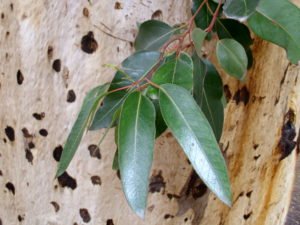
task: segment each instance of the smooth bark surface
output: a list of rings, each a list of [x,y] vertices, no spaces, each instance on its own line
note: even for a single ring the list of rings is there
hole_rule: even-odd
[[[254,52],[254,65],[248,74],[245,82],[241,83],[223,74],[229,101],[221,144],[228,163],[233,192],[233,207],[230,209],[209,192],[193,172],[183,152],[169,131],[157,140],[150,180],[150,189],[145,220],[139,219],[130,209],[121,190],[121,183],[115,171],[111,169],[115,147],[112,128],[99,151],[95,146],[104,130],[88,132],[81,144],[63,179],[54,180],[59,154],[80,109],[85,94],[96,85],[105,83],[113,78],[114,71],[101,65],[107,63],[117,65],[133,52],[132,43],[136,34],[136,23],[152,18],[161,19],[172,24],[185,22],[189,16],[191,5],[189,1],[148,1],[138,0],[114,2],[106,0],[74,1],[70,0],[56,1],[17,1],[1,0],[0,5],[0,153],[0,224],[7,225],[21,224],[36,225],[75,225],[84,224],[133,225],[180,224],[239,225],[248,224],[259,225],[284,224],[290,201],[296,165],[296,151],[281,161],[278,146],[286,113],[292,108],[296,117],[296,130],[298,135],[299,124],[298,116],[300,112],[300,92],[299,67],[290,64],[287,60],[285,50],[256,38],[253,48]],[[213,59],[213,43],[206,47],[206,51]]]

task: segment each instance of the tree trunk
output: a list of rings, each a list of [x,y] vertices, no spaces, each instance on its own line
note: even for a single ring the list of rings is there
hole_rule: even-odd
[[[296,150],[285,159],[280,160],[282,148],[278,147],[281,139],[281,129],[294,112],[295,117],[294,122],[298,132],[299,124],[300,82],[297,78],[300,72],[300,68],[287,62],[285,51],[272,44],[256,39],[253,47],[254,55],[254,64],[248,75],[245,83],[241,83],[222,74],[228,99],[224,129],[221,144],[224,154],[227,159],[233,193],[233,208],[228,208],[209,192],[193,172],[183,152],[170,132],[166,132],[157,140],[153,167],[151,173],[147,213],[144,220],[139,219],[130,209],[126,202],[121,189],[121,184],[116,172],[111,169],[115,148],[112,129],[99,150],[95,147],[104,131],[89,132],[84,138],[64,178],[58,181],[54,177],[60,152],[77,115],[86,92],[97,85],[111,80],[114,74],[113,69],[102,67],[104,63],[118,64],[134,51],[132,43],[136,34],[136,23],[153,18],[158,18],[173,24],[185,22],[189,17],[191,5],[189,1],[149,1],[137,0],[116,2],[105,0],[73,1],[69,0],[53,1],[15,1],[1,0],[0,6],[0,58],[1,62],[0,87],[1,104],[0,111],[1,124],[0,161],[0,225],[26,224],[31,225],[73,225],[77,224],[138,225],[174,224],[233,225],[251,224],[259,225],[284,224],[290,202],[296,167]],[[215,44],[211,43],[206,47],[210,56],[215,62],[213,51]]]

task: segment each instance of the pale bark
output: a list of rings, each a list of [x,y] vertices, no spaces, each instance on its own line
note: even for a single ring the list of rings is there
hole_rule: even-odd
[[[114,74],[113,69],[101,67],[104,63],[118,64],[135,50],[130,45],[136,33],[136,23],[149,19],[153,15],[172,24],[185,22],[189,16],[190,2],[173,0],[161,1],[124,0],[115,8],[115,1],[102,0],[80,1],[14,1],[0,0],[0,92],[1,100],[0,115],[1,123],[0,128],[0,219],[3,225],[25,224],[32,225],[62,225],[85,224],[84,208],[88,211],[91,219],[88,224],[142,225],[171,224],[207,224],[211,225],[260,224],[266,225],[283,224],[289,205],[296,162],[296,152],[279,162],[278,146],[285,115],[289,108],[293,109],[297,118],[299,114],[300,95],[300,83],[297,79],[300,69],[288,63],[285,52],[280,48],[257,39],[254,45],[255,61],[245,83],[239,83],[223,74],[224,83],[228,84],[232,97],[227,107],[224,133],[221,142],[227,158],[232,186],[234,203],[232,209],[228,208],[208,192],[195,200],[190,193],[202,192],[203,188],[196,188],[201,182],[197,179],[191,179],[192,170],[178,144],[168,131],[157,140],[152,174],[152,188],[160,192],[149,193],[147,214],[144,220],[139,219],[129,208],[122,193],[120,181],[111,167],[115,147],[112,129],[101,147],[101,159],[90,156],[89,145],[98,143],[100,135],[105,131],[89,132],[84,138],[67,172],[78,182],[76,188],[61,187],[54,177],[57,165],[53,157],[53,151],[58,145],[63,145],[77,115],[86,92],[97,85],[111,80]],[[81,50],[81,39],[90,31],[92,31],[98,47],[91,55]],[[236,104],[234,98],[235,92],[245,86],[250,93],[249,102]],[[74,90],[77,99],[73,102],[66,102],[69,90]],[[58,59],[61,63],[61,68],[58,72],[53,69],[53,62]],[[91,183],[92,176],[100,176],[102,185]],[[45,113],[43,120],[37,120],[32,113]],[[40,133],[40,129],[47,129],[48,135],[43,137]],[[209,54],[213,52],[212,44],[208,48]],[[299,128],[298,118],[295,127]],[[13,128],[14,138],[10,135]]]

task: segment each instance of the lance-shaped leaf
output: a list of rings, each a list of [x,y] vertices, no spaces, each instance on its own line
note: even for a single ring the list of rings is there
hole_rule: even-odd
[[[130,56],[122,62],[122,69],[132,80],[136,81],[147,75],[156,64],[160,57],[160,53],[151,51],[142,51],[134,54]],[[123,90],[109,94],[104,100],[103,105],[97,111],[93,122],[90,128],[92,130],[97,130],[103,128],[108,128],[111,124],[112,119],[114,114],[116,110],[120,108],[123,102],[129,93]],[[109,89],[109,91],[117,89],[123,87],[132,83],[132,81],[126,80],[122,72],[118,71],[115,76]]]
[[[200,176],[203,181],[222,201],[228,205],[231,205],[231,193],[229,180],[226,165],[213,132],[205,116],[189,92],[180,86],[169,84],[161,85],[159,99],[163,118],[185,152],[198,175]]]
[[[201,56],[201,51],[203,43],[204,40],[207,34],[207,33],[203,31],[203,30],[199,28],[195,28],[192,33],[192,37],[195,48],[197,53],[200,58]]]
[[[134,44],[136,51],[145,50],[156,51],[158,50],[171,38],[172,34],[178,30],[178,28],[174,28],[165,23],[161,21],[155,20],[148,20],[140,25],[139,28],[138,34],[137,36]]]
[[[248,59],[248,67],[249,69],[252,65],[253,61],[252,51],[250,48],[253,42],[250,32],[247,26],[235,20],[231,19],[217,19],[216,26],[218,28],[216,28],[219,39],[225,39],[227,38],[234,39],[240,43],[244,48],[246,52]]]
[[[226,16],[226,17],[238,20],[241,22],[245,21],[249,16],[255,12],[256,8],[257,7],[260,0],[227,0],[224,5],[223,7],[224,13]]]
[[[177,57],[175,53],[167,57],[165,63],[161,65],[161,66],[157,71],[152,79],[153,82],[160,85],[160,84],[171,83],[179,85],[187,89],[187,90],[191,90],[192,89],[193,81],[193,64],[192,60],[190,56],[184,52],[181,52],[179,56],[178,55]]]
[[[56,177],[60,176],[66,170],[70,163],[80,143],[82,137],[87,127],[89,122],[93,118],[91,118],[96,110],[97,107],[100,101],[106,94],[109,84],[104,84],[93,89],[87,94],[85,98],[80,112],[74,125],[73,126],[65,144],[59,164],[57,172]]]
[[[288,58],[292,63],[297,64],[300,60],[300,9],[289,1],[285,0],[273,0],[271,3],[267,0],[261,0],[259,5],[255,13],[248,19],[248,23],[255,34],[266,40],[274,43],[286,49]]]
[[[223,93],[223,84],[219,74],[213,65],[207,60],[199,58],[196,54],[193,55],[194,71],[194,82],[193,95],[195,100],[202,110],[209,122],[214,132],[217,141],[219,141],[221,137],[222,133],[224,118],[224,109],[222,101]]]
[[[121,109],[118,131],[118,153],[119,165],[124,192],[127,200],[130,206],[137,215],[144,217],[147,200],[148,188],[148,180],[152,162],[155,136],[155,110],[151,101],[138,92],[133,92],[125,101]]]
[[[223,39],[218,42],[217,47],[217,57],[220,64],[225,71],[225,72],[234,77],[242,81],[244,80],[247,72],[248,59],[245,50],[242,45],[238,43],[238,42],[232,39]]]

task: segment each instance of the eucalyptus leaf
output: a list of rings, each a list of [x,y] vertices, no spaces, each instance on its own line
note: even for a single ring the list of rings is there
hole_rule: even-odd
[[[134,92],[128,96],[121,109],[118,131],[118,155],[121,178],[125,195],[130,206],[137,215],[143,218],[145,213],[148,190],[148,179],[152,163],[155,137],[155,109],[151,101],[138,92]]]
[[[219,5],[212,1],[208,1],[209,6],[212,11],[210,11],[206,4],[205,4],[195,18],[195,25],[203,30],[207,28],[210,24],[213,18],[213,12],[217,9],[217,5]],[[194,15],[194,14],[200,6],[201,4],[204,0],[193,0],[192,14]]]
[[[235,20],[231,19],[217,19],[216,26],[216,28],[219,39],[225,39],[227,38],[234,39],[240,43],[244,48],[246,52],[248,59],[248,69],[252,66],[253,60],[252,51],[250,47],[253,43],[250,32],[247,26]]]
[[[223,8],[225,16],[233,19],[238,20],[241,22],[245,21],[249,16],[255,12],[256,8],[257,7],[260,0],[227,0],[224,5]]]
[[[160,67],[155,74],[151,80],[155,83],[159,85],[167,83],[173,83],[181,86],[187,89],[187,90],[191,90],[192,89],[193,81],[193,64],[192,60],[190,56],[184,52],[181,52],[178,57],[175,53],[167,57],[165,61]]]
[[[194,68],[194,82],[193,95],[195,100],[202,110],[210,124],[214,132],[217,142],[221,138],[224,120],[224,109],[222,99],[223,95],[223,84],[219,74],[213,65],[207,60],[199,58],[194,52],[193,58]]]
[[[151,51],[143,51],[135,53],[122,62],[122,69],[130,76],[132,80],[136,81],[147,75],[151,70],[157,63],[160,57],[160,53]],[[97,111],[93,122],[89,130],[97,130],[103,128],[107,128],[110,126],[113,116],[117,109],[119,109],[129,93],[123,90],[109,94],[104,100],[103,105]],[[125,79],[123,74],[119,70],[115,76],[109,89],[111,91],[131,84],[132,81]]]
[[[160,136],[167,128],[167,126],[162,116],[160,108],[158,99],[156,100],[152,100],[154,107],[155,105],[156,115],[155,125],[156,127],[156,138]]]
[[[286,49],[288,58],[293,64],[297,64],[300,60],[300,9],[289,1],[285,0],[274,0],[271,2],[267,0],[260,0],[260,3],[256,11],[247,21],[254,33],[260,37],[266,40],[274,43]]]
[[[178,30],[180,28],[174,28],[165,23],[161,21],[155,20],[148,20],[140,25],[139,28],[138,34],[137,36],[134,44],[136,51],[145,50],[156,51],[158,50],[170,39],[174,32]]]
[[[192,33],[192,37],[195,48],[197,53],[200,58],[201,56],[201,51],[203,44],[203,42],[207,34],[206,32],[199,28],[195,28]]]
[[[171,84],[165,84],[160,86],[160,93],[159,98],[161,110],[164,119],[169,128],[185,152],[195,170],[204,182],[219,198],[221,200],[228,205],[231,205],[231,193],[229,180],[226,165],[211,127],[205,116],[193,98],[187,90],[179,86]]]
[[[74,125],[73,126],[65,144],[64,149],[62,153],[57,172],[55,177],[57,177],[64,173],[71,161],[79,145],[85,130],[86,130],[88,123],[96,109],[100,101],[106,94],[107,89],[109,88],[109,84],[104,84],[93,89],[87,94],[85,98],[79,114]]]
[[[242,45],[240,44],[236,41],[232,39],[221,39],[217,44],[217,57],[220,64],[225,71],[225,72],[234,77],[242,81],[245,79],[247,71],[248,59],[245,51]]]
[[[118,149],[117,148],[114,155],[112,169],[115,170],[119,170],[118,154]]]

